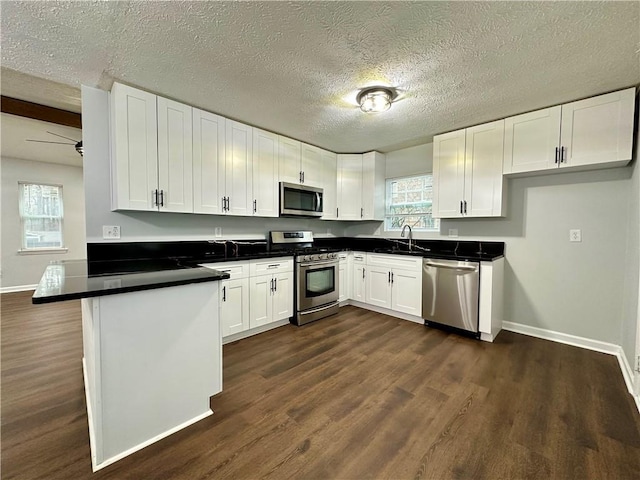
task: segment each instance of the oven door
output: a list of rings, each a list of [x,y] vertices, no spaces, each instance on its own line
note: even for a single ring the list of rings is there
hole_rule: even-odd
[[[308,309],[338,301],[339,296],[338,273],[338,267],[339,263],[334,260],[324,262],[306,263],[300,263],[298,267],[297,298],[298,310],[303,311]]]

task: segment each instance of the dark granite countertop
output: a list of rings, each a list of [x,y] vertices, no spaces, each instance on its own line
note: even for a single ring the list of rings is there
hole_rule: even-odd
[[[45,271],[32,298],[33,304],[42,304],[84,298],[117,294],[195,283],[215,281],[229,278],[229,274],[203,267],[191,267],[183,265],[172,259],[100,262],[106,264],[97,269],[95,263],[83,260],[73,261],[63,261],[50,264]]]

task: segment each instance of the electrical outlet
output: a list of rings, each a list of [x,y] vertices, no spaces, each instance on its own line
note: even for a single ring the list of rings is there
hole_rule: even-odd
[[[572,242],[581,242],[582,240],[581,234],[581,230],[579,229],[571,229],[569,232],[569,241]]]
[[[458,229],[449,229],[448,232],[448,236],[451,237],[458,237]]]
[[[215,227],[215,237],[222,237],[222,228],[220,227]]]
[[[103,226],[103,239],[120,239],[121,237],[120,226]]]

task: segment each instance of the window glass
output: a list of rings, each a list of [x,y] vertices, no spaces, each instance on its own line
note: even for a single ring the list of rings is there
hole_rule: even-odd
[[[433,193],[432,182],[434,177],[430,174],[392,179],[386,180],[386,201],[385,230],[389,231],[396,230],[401,230],[403,226],[407,224],[417,231],[439,231],[439,219],[432,218],[432,205]]]
[[[63,248],[63,239],[62,230],[63,216],[62,187],[54,185],[19,183],[19,202],[22,231],[22,250],[32,250],[52,248]]]

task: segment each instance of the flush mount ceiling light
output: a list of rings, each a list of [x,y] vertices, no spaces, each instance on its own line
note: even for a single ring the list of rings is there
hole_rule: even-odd
[[[377,86],[375,87],[369,87],[360,91],[356,98],[362,111],[366,113],[376,113],[385,111],[389,109],[393,101],[397,97],[397,93],[394,88]]]

